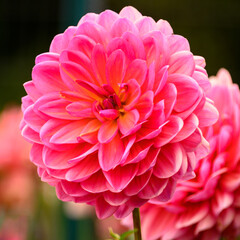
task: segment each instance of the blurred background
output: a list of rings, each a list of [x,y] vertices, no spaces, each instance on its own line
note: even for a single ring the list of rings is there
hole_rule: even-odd
[[[43,0],[39,1],[25,0],[0,0],[0,44],[1,48],[0,59],[0,111],[11,105],[20,105],[21,97],[25,95],[22,84],[31,79],[31,70],[34,65],[34,59],[40,53],[48,51],[52,38],[57,34],[62,32],[70,25],[76,25],[81,17],[88,12],[99,13],[107,8],[119,12],[125,5],[132,5],[144,15],[150,16],[157,20],[161,18],[169,21],[175,33],[182,35],[189,40],[192,52],[196,55],[200,55],[205,57],[207,64],[206,68],[209,75],[215,75],[219,68],[224,67],[230,71],[234,82],[240,83],[240,69],[239,65],[240,47],[240,0],[180,0],[123,0],[119,1],[113,0]],[[80,239],[86,240],[91,239],[104,239],[107,233],[103,231],[110,225],[115,226],[116,231],[121,231],[113,221],[104,222],[105,226],[99,226],[94,214],[91,209],[83,210],[80,205],[78,212],[74,206],[64,204],[57,200],[53,189],[46,184],[42,184],[36,175],[36,168],[27,160],[23,165],[27,170],[30,177],[31,185],[27,187],[29,191],[17,209],[0,197],[0,240],[41,239],[47,240]],[[0,178],[0,182],[8,176],[15,173],[19,166],[12,167],[13,163],[7,164],[1,164],[8,158],[14,158],[3,154],[3,147],[6,140],[4,133],[1,133],[5,127],[0,126]],[[1,114],[1,119],[5,117],[5,122],[9,122],[7,113]],[[17,177],[12,184],[18,182]],[[98,237],[95,232],[102,233]],[[12,234],[16,228],[17,234]],[[13,136],[10,142],[15,141]],[[14,131],[19,131],[17,126]]]

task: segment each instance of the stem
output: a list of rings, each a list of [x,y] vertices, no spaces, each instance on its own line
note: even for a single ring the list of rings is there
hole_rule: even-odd
[[[134,230],[138,230],[135,232],[134,233],[134,239],[137,240],[142,240],[141,231],[140,215],[139,208],[135,208],[133,211],[133,218]]]

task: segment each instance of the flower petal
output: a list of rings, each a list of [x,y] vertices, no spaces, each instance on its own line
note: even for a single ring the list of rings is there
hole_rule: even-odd
[[[160,154],[158,155],[156,163],[154,167],[154,169],[153,174],[159,178],[169,178],[171,177],[178,172],[182,164],[183,155],[181,146],[179,146],[181,145],[177,143],[175,144],[169,144],[161,148]]]
[[[69,181],[82,181],[89,177],[100,169],[100,167],[98,161],[97,154],[93,154],[89,155],[78,163],[73,167],[68,170],[65,176],[66,180]]]
[[[108,171],[111,169],[113,169],[121,162],[124,151],[124,148],[122,140],[121,141],[120,137],[118,133],[110,142],[102,144],[100,144],[100,146],[98,154],[99,159],[99,163],[101,167],[104,171]]]
[[[98,132],[98,139],[100,143],[107,143],[111,141],[116,135],[118,132],[118,126],[117,121],[109,120],[110,121],[105,121],[100,128]]]
[[[122,81],[125,73],[125,56],[122,50],[117,50],[113,52],[109,57],[106,64],[106,75],[108,84],[116,91],[118,91],[119,87],[118,85],[123,82]]]
[[[125,135],[136,125],[139,119],[139,114],[137,110],[135,109],[132,110],[127,112],[121,113],[118,119],[118,126],[122,134]]]
[[[160,147],[171,141],[175,136],[179,133],[183,126],[183,120],[180,118],[176,116],[172,115],[169,119],[169,122],[162,127],[162,131],[158,137],[155,140],[154,146],[156,147]]]
[[[104,173],[104,175],[109,183],[116,191],[121,190],[123,190],[131,181],[135,176],[137,172],[138,168],[139,167],[135,164],[127,164],[129,165],[122,166],[118,166],[115,168],[106,172],[102,172]]]

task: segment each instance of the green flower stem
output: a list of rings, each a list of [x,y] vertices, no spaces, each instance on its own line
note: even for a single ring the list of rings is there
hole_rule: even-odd
[[[140,215],[139,208],[135,208],[133,211],[133,222],[134,228],[136,231],[134,233],[134,240],[142,240],[141,231]]]

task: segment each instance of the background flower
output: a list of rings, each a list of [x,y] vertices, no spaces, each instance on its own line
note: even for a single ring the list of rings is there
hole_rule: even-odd
[[[157,205],[151,204],[144,205],[142,209],[142,227],[144,238],[149,240],[158,239],[171,240],[169,239],[203,240],[207,239],[218,240],[222,237],[229,240],[234,239],[240,234],[240,151],[240,94],[238,86],[232,83],[231,76],[225,69],[220,69],[216,77],[211,77],[212,88],[207,94],[215,103],[220,114],[219,119],[215,125],[204,129],[204,135],[210,143],[210,154],[198,162],[195,170],[196,174],[196,178],[186,181],[181,181],[177,186],[173,199],[167,203]]]
[[[13,239],[19,240],[22,239],[26,239],[27,233],[28,217],[33,209],[34,189],[34,174],[33,167],[29,160],[30,144],[23,139],[19,130],[19,125],[22,118],[22,112],[20,107],[13,106],[5,109],[0,115],[0,190],[0,225],[1,223],[0,232],[0,239],[8,240]]]
[[[76,27],[70,27],[62,34],[57,35],[53,40],[49,52],[38,56],[32,72],[32,81],[23,84],[28,94],[22,99],[24,116],[21,134],[33,144],[30,156],[32,161],[38,166],[38,173],[42,180],[56,187],[57,196],[64,201],[84,202],[96,206],[96,211],[99,218],[105,218],[113,214],[118,218],[126,216],[135,208],[141,206],[150,199],[154,202],[166,201],[170,198],[179,179],[192,178],[196,159],[207,154],[208,145],[199,128],[213,124],[217,118],[217,111],[204,95],[209,86],[204,59],[193,55],[190,51],[188,41],[180,35],[174,35],[168,22],[160,20],[156,23],[152,18],[143,16],[134,8],[126,7],[118,14],[109,10],[98,15],[91,13],[84,16]]]
[[[4,109],[0,116],[0,184],[1,193],[5,193],[0,195],[0,204],[1,208],[6,210],[23,211],[23,209],[28,209],[26,206],[30,207],[32,203],[33,184],[32,181],[33,172],[33,168],[29,161],[30,144],[23,140],[19,130],[19,125],[22,118],[22,113],[20,108],[16,107],[12,107]]]

